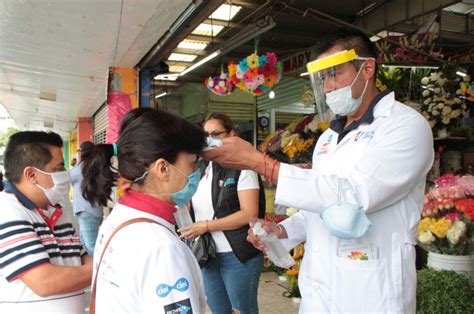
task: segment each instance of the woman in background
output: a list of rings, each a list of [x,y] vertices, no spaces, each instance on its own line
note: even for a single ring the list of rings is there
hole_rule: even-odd
[[[258,304],[257,300],[259,279],[263,266],[263,255],[246,240],[250,219],[264,216],[265,206],[263,186],[259,177],[255,172],[246,170],[242,171],[224,168],[213,162],[205,163],[202,169],[202,176],[196,193],[192,199],[192,206],[196,222],[192,225],[180,230],[185,238],[193,238],[210,231],[217,248],[217,258],[208,265],[202,269],[204,283],[208,304],[213,313],[230,313],[234,310],[238,310],[241,314],[252,313],[258,313]],[[204,129],[207,135],[213,138],[220,139],[237,135],[236,130],[231,120],[227,115],[220,113],[212,113],[204,120]]]
[[[81,143],[78,153],[79,163],[73,168],[69,172],[71,179],[73,191],[73,198],[72,202],[74,215],[75,215],[78,222],[81,242],[89,256],[93,256],[94,249],[96,242],[99,227],[103,220],[103,211],[101,206],[94,206],[83,197],[81,187],[83,177],[82,173],[83,163],[90,155],[95,145],[89,141]]]

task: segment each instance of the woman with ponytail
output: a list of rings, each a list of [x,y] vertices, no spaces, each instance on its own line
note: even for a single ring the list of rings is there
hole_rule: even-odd
[[[173,213],[177,210],[175,205],[181,206],[189,201],[196,189],[201,174],[196,169],[197,154],[201,152],[206,143],[204,131],[191,123],[168,112],[146,108],[134,109],[127,114],[122,122],[117,143],[96,145],[83,166],[83,196],[90,202],[98,206],[105,206],[119,175],[130,182],[130,186],[100,228],[94,255],[94,276],[91,294],[91,313],[128,312],[146,312],[163,313],[180,311],[202,313],[205,309],[205,299],[201,271],[192,253],[175,232]]]

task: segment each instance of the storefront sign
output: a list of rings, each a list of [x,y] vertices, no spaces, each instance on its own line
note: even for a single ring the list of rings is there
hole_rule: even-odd
[[[302,72],[306,72],[306,64],[314,59],[313,52],[310,50],[302,52],[301,52],[294,55],[282,61],[283,67],[283,74],[287,74],[297,72],[297,73]]]

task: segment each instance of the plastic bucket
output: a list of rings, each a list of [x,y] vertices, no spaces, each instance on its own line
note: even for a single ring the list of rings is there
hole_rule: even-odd
[[[464,255],[466,256],[458,255],[447,255],[429,252],[428,256],[428,260],[427,265],[435,269],[442,270],[452,270],[459,273],[466,274],[471,280],[471,282],[474,282],[474,255]]]

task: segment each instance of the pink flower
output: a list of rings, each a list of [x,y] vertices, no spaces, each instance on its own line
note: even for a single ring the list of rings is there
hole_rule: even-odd
[[[444,215],[446,218],[450,219],[453,223],[459,220],[460,218],[460,214],[458,213],[448,213]]]
[[[268,52],[267,55],[267,64],[274,65],[276,64],[277,60],[276,54],[274,53],[272,53]]]

